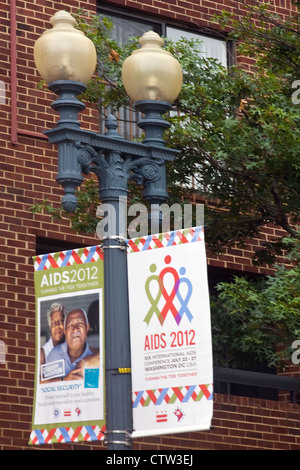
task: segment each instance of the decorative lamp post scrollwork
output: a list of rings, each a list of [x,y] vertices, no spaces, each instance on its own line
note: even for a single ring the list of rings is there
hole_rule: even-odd
[[[59,120],[55,128],[44,131],[50,142],[58,145],[58,167],[57,182],[64,187],[63,207],[71,213],[77,206],[76,191],[83,181],[83,174],[95,173],[99,181],[99,195],[102,203],[110,204],[115,210],[116,222],[113,233],[109,231],[103,241],[104,257],[105,323],[106,438],[107,448],[111,450],[132,449],[132,418],[131,373],[119,373],[120,370],[130,371],[130,344],[127,265],[124,227],[119,225],[125,205],[120,204],[120,199],[127,196],[129,179],[133,179],[143,185],[143,198],[151,203],[159,204],[167,200],[165,162],[173,160],[176,151],[165,147],[163,133],[169,124],[161,117],[168,111],[180,91],[182,82],[182,70],[176,59],[169,53],[162,49],[163,41],[157,34],[151,31],[144,34],[140,40],[141,48],[134,51],[123,63],[122,76],[124,87],[138,110],[142,112],[143,117],[138,124],[143,130],[145,135],[143,142],[132,142],[124,139],[117,133],[117,120],[111,116],[106,122],[106,133],[102,135],[81,129],[77,114],[86,106],[76,97],[86,89],[86,85],[96,68],[96,52],[93,43],[81,32],[75,29],[75,19],[66,11],[59,11],[50,20],[54,28],[44,32],[35,44],[34,53],[36,67],[48,86],[59,98],[51,105],[59,114]]]

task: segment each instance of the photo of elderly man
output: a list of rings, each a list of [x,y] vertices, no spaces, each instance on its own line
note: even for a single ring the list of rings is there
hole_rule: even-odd
[[[72,310],[66,315],[64,325],[65,337],[65,341],[54,348],[49,355],[47,362],[54,362],[60,360],[64,360],[65,368],[65,376],[60,380],[71,380],[82,379],[85,367],[99,367],[99,350],[93,351],[87,343],[87,337],[90,327],[85,309],[77,308]]]

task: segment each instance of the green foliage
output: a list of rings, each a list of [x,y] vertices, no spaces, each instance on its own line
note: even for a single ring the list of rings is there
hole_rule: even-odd
[[[206,239],[210,249],[217,251],[223,247],[237,242],[243,244],[246,238],[259,235],[262,226],[267,223],[272,223],[282,228],[291,236],[298,236],[294,226],[299,220],[300,199],[299,194],[300,176],[299,167],[300,131],[300,110],[291,101],[291,82],[287,87],[287,82],[271,71],[258,69],[255,74],[248,74],[238,67],[224,68],[212,60],[198,58],[197,65],[190,71],[196,55],[189,46],[182,41],[183,64],[187,66],[184,86],[178,101],[179,114],[171,118],[172,126],[169,135],[170,144],[181,150],[180,157],[170,166],[169,177],[174,187],[187,183],[193,174],[197,180],[199,194],[210,200],[212,204],[208,205],[205,216],[206,228]],[[263,252],[274,262],[273,254],[280,248],[269,244]]]
[[[240,0],[236,3],[236,10],[234,14],[224,11],[220,15],[216,17],[217,21],[225,28],[230,24],[231,30],[228,37],[238,42],[238,49],[239,53],[255,58],[259,67],[271,69],[275,73],[281,74],[286,77],[288,73],[293,74],[299,70],[300,63],[299,56],[300,45],[299,44],[299,14],[296,12],[289,17],[284,19],[281,16],[271,12],[275,2],[268,2],[254,1],[248,2]],[[294,2],[297,8],[299,8],[298,2]]]
[[[285,230],[289,236],[265,242],[264,249],[256,254],[255,263],[267,262],[271,264],[282,254],[287,255],[293,265],[277,264],[275,275],[255,281],[236,276],[233,282],[222,283],[217,286],[217,296],[212,297],[212,318],[215,361],[221,365],[251,369],[252,364],[263,361],[269,365],[284,368],[290,365],[292,342],[299,337],[300,329],[299,315],[300,309],[300,271],[299,214],[300,206],[299,189],[300,185],[299,166],[299,105],[292,102],[292,90],[294,81],[298,79],[300,67],[299,14],[294,15],[285,21],[275,15],[270,14],[267,3],[238,1],[236,5],[248,10],[248,14],[237,18],[225,12],[220,20],[226,28],[230,23],[233,29],[229,36],[239,42],[239,52],[256,58],[256,65],[248,79],[243,72],[233,77],[239,91],[244,89],[245,94],[238,94],[244,100],[239,115],[240,133],[235,134],[237,144],[243,148],[244,160],[238,158],[233,165],[235,169],[242,168],[249,185],[248,219],[258,236],[261,223],[270,222]],[[235,146],[230,144],[228,149],[232,156],[238,155]],[[245,212],[238,201],[236,205],[238,217]],[[239,188],[243,199],[246,180]],[[242,182],[243,176],[239,169],[238,182]],[[225,220],[233,212],[230,208]],[[245,226],[241,217],[241,227]],[[298,8],[300,2],[294,2]],[[226,164],[230,160],[225,156]]]
[[[93,15],[83,10],[79,10],[74,16],[77,22],[77,28],[81,30],[94,44],[97,52],[97,67],[96,72],[90,81],[87,90],[81,97],[91,103],[99,104],[99,99],[103,107],[110,106],[112,111],[116,111],[122,106],[130,106],[130,102],[123,85],[121,77],[122,64],[125,59],[137,46],[138,38],[130,38],[127,44],[120,46],[110,35],[113,25],[112,21],[108,18],[102,15]]]
[[[120,74],[120,62],[119,57],[122,51],[116,42],[110,36],[110,32],[113,28],[113,24],[109,19],[102,16],[93,15],[83,10],[79,10],[74,16],[77,23],[77,28],[81,30],[94,44],[97,52],[97,68],[96,72],[90,81],[87,90],[81,97],[89,102],[98,104],[100,97],[103,107],[114,102],[117,95],[120,99],[120,93],[125,100],[125,91],[121,85],[119,78]]]
[[[300,113],[299,106],[292,104],[292,83],[297,77],[299,61],[298,17],[279,22],[278,18],[268,13],[267,4],[260,4],[248,7],[250,13],[237,21],[225,15],[218,21],[233,22],[234,28],[231,35],[240,40],[243,53],[256,54],[258,61],[254,74],[248,74],[238,67],[224,68],[215,60],[201,57],[201,43],[193,40],[180,39],[176,44],[166,39],[166,47],[182,64],[184,78],[182,90],[174,106],[176,113],[172,113],[170,131],[166,134],[167,144],[180,150],[179,156],[168,167],[168,187],[172,201],[179,201],[188,195],[191,177],[197,182],[198,193],[208,200],[205,216],[207,245],[211,251],[218,252],[224,248],[237,243],[243,246],[246,239],[260,235],[261,227],[272,222],[291,236],[298,237],[295,227],[299,220],[299,184]],[[81,13],[77,25],[96,43],[99,59],[98,72],[89,87],[86,99],[115,107],[130,106],[121,81],[121,67],[123,61],[137,45],[137,38],[132,38],[127,45],[119,46],[109,38],[110,23],[104,18],[89,17]],[[281,238],[262,246],[254,261],[273,263],[282,252]],[[112,50],[115,54],[116,60],[111,59]],[[257,23],[254,29],[253,14]],[[291,51],[288,59],[287,50]]]
[[[95,216],[95,212],[97,208],[100,203],[98,191],[98,182],[91,178],[85,181],[82,189],[77,192],[78,204],[76,209],[73,214],[70,215],[70,219],[73,229],[77,231],[77,232],[94,234],[95,233],[98,220]]]
[[[30,209],[34,214],[42,213],[44,212],[51,216],[51,221],[66,219],[70,221],[72,228],[78,232],[94,234],[95,233],[98,220],[95,216],[96,209],[100,202],[98,192],[98,182],[91,178],[84,181],[81,189],[77,191],[76,195],[78,200],[78,204],[76,210],[71,214],[65,211],[62,206],[55,207],[50,203],[48,199],[42,201],[32,206]]]
[[[62,215],[63,209],[60,207],[55,207],[50,203],[49,199],[45,199],[45,200],[35,204],[29,208],[33,214],[36,214],[41,213],[45,211],[47,214],[51,216],[51,221],[58,220],[62,219],[63,217],[63,213]]]
[[[250,368],[258,362],[265,362],[270,366],[274,366],[283,369],[291,364],[292,342],[299,338],[300,332],[299,314],[300,310],[300,244],[298,238],[294,242],[291,257],[293,265],[288,268],[283,265],[278,265],[274,276],[269,276],[254,282],[243,277],[235,277],[233,281],[221,283],[217,286],[218,294],[212,300],[212,325],[214,349],[214,361],[222,366]],[[291,240],[286,238],[285,244],[290,244]]]

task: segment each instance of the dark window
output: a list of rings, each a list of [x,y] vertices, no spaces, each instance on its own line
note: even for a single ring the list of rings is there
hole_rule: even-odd
[[[79,244],[75,244],[67,241],[63,241],[44,237],[37,237],[36,240],[36,255],[41,255],[51,253],[56,253],[62,251],[72,250],[73,249],[85,247],[86,245]]]
[[[114,25],[112,32],[112,36],[120,44],[125,43],[132,36],[142,36],[146,31],[152,30],[163,36],[168,37],[174,41],[178,40],[182,37],[197,39],[203,42],[202,56],[218,59],[223,65],[227,66],[228,62],[227,55],[227,44],[224,37],[220,37],[221,34],[217,33],[211,30],[211,35],[207,29],[203,35],[200,25],[193,30],[183,28],[177,24],[171,24],[165,21],[159,19],[155,19],[137,14],[131,14],[111,9],[99,8],[98,11],[101,15],[111,18]]]
[[[120,44],[126,43],[130,37],[141,36],[147,31],[152,30],[156,32],[161,35],[162,33],[162,29],[160,25],[151,21],[134,19],[126,16],[117,16],[113,14],[109,13],[103,13],[103,15],[109,17],[113,21],[114,27],[111,33],[113,38]]]

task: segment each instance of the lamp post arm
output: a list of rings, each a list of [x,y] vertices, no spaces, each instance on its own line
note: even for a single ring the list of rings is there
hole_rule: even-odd
[[[154,102],[154,109],[149,101],[141,103],[139,108],[145,112],[145,117],[138,123],[145,131],[145,139],[143,143],[129,141],[121,137],[117,132],[117,120],[110,116],[106,122],[107,132],[103,135],[82,129],[78,120],[78,113],[84,108],[84,104],[78,100],[77,95],[85,90],[86,86],[80,82],[64,81],[57,81],[49,85],[50,89],[58,94],[59,98],[52,104],[53,108],[59,112],[60,118],[55,128],[45,131],[50,142],[58,144],[58,173],[56,179],[64,188],[65,194],[62,201],[63,207],[70,212],[74,211],[77,205],[76,190],[83,182],[82,173],[87,174],[94,171],[99,180],[99,195],[101,201],[107,201],[112,197],[127,195],[128,180],[133,179],[144,186],[144,198],[155,203],[162,202],[167,199],[165,169],[165,162],[173,160],[178,151],[167,148],[163,145],[162,132],[168,125],[162,116],[170,107],[169,103],[163,102]]]

